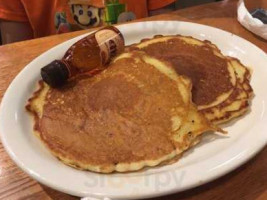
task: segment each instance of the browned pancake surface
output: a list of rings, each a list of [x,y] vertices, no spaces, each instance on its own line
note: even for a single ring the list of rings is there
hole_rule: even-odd
[[[187,44],[183,40],[175,39],[171,39],[163,42],[159,42],[149,45],[141,49],[152,56],[155,56],[156,58],[165,60],[171,63],[174,68],[180,75],[184,75],[188,77],[192,80],[193,85],[192,92],[193,96],[192,97],[194,102],[198,105],[204,105],[212,103],[220,95],[227,92],[234,87],[232,83],[231,84],[229,73],[227,68],[228,66],[227,60],[224,59],[217,56],[213,53],[213,48],[205,44],[201,46]]]
[[[250,85],[250,78],[251,74],[250,70],[237,59],[229,56],[224,56],[216,46],[207,40],[203,41],[188,36],[174,35],[165,36],[157,35],[150,39],[143,39],[140,43],[131,45],[127,49],[128,52],[135,50],[143,51],[149,55],[165,61],[169,62],[178,74],[188,77],[193,82],[192,95],[192,99],[199,109],[205,116],[210,121],[217,124],[226,122],[245,113],[249,107],[249,102],[253,95],[253,91]]]
[[[51,88],[47,85],[41,83],[41,89],[34,93],[34,97],[30,98],[27,108],[35,117],[35,129],[43,142],[53,154],[65,163],[73,167],[104,173],[134,171],[147,166],[155,166],[165,161],[172,160],[186,150],[197,143],[204,132],[213,130],[223,131],[212,125],[198,110],[196,106],[192,103],[191,96],[192,83],[189,79],[177,74],[170,64],[149,56],[143,52],[133,51],[134,52],[121,54],[107,69],[92,77],[84,75],[77,77],[60,88]]]
[[[188,106],[183,101],[180,93],[175,82],[167,77],[151,66],[140,62],[137,67],[134,59],[131,61],[122,59],[118,64],[122,66],[118,72],[117,67],[112,65],[106,70],[92,78],[79,79],[69,83],[62,88],[58,89],[50,89],[47,95],[42,117],[39,122],[39,129],[42,138],[49,147],[53,151],[65,158],[78,161],[82,163],[89,163],[93,165],[104,165],[117,164],[118,162],[129,163],[144,160],[157,159],[174,151],[176,147],[170,139],[172,124],[171,117],[173,112],[179,113],[176,108]]]

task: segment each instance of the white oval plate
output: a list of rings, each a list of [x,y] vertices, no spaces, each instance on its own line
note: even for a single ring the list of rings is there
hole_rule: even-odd
[[[63,164],[50,154],[32,132],[32,119],[25,110],[25,105],[28,99],[36,89],[37,82],[40,78],[40,68],[55,59],[61,58],[69,46],[84,36],[80,36],[54,47],[34,60],[23,69],[13,81],[6,92],[1,105],[0,116],[0,129],[2,142],[8,153],[18,166],[36,180],[55,189],[69,194],[82,197],[86,196],[98,198],[108,197],[114,199],[132,199],[153,197],[173,193],[194,187],[217,178],[240,166],[263,148],[267,142],[267,115],[266,111],[267,93],[264,88],[267,84],[267,57],[264,52],[249,42],[233,34],[211,27],[192,23],[173,21],[159,21],[155,22],[142,22],[118,26],[125,38],[127,44],[137,42],[141,39],[151,37],[156,34],[179,34],[192,36],[202,40],[206,39],[216,44],[222,51],[226,55],[237,57],[245,64],[252,67],[253,73],[251,83],[255,93],[250,112],[243,117],[225,127],[229,134],[226,138],[213,135],[204,137],[203,141],[193,149],[186,152],[181,160],[171,165],[153,168],[139,172],[106,175],[77,170]]]

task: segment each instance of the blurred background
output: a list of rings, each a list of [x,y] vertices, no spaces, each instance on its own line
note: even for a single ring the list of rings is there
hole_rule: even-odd
[[[137,19],[170,12],[176,10],[207,3],[215,2],[221,0],[40,0],[36,1],[12,0],[0,0],[0,45],[41,37],[85,29],[100,26],[107,24],[114,24],[121,23]]]

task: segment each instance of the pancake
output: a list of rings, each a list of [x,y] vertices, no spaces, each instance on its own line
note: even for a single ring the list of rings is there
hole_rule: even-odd
[[[76,168],[104,173],[136,171],[148,166],[155,166],[161,163],[173,160],[186,150],[197,143],[204,132],[220,130],[213,125],[198,111],[191,99],[191,90],[192,84],[190,80],[177,74],[170,65],[157,59],[151,57],[141,52],[133,51],[129,53],[124,53],[115,59],[107,69],[92,77],[82,76],[70,81],[61,88],[54,89],[40,81],[40,88],[29,101],[27,108],[35,117],[34,129],[47,148],[64,163]]]
[[[129,46],[127,51],[141,50],[149,55],[161,60],[169,62],[178,74],[188,77],[193,82],[192,95],[193,101],[201,112],[213,123],[217,124],[229,121],[233,118],[237,117],[246,112],[249,106],[249,100],[251,99],[253,92],[250,83],[250,71],[235,58],[224,56],[221,52],[215,45],[208,41],[201,41],[191,37],[182,36],[178,35],[174,36],[162,36],[158,35],[151,39],[143,39],[140,43]]]

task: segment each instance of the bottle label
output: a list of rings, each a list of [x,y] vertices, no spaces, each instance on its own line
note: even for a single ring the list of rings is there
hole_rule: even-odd
[[[104,29],[95,33],[95,37],[97,42],[100,49],[100,55],[102,60],[102,64],[104,65],[108,63],[112,57],[122,52],[124,48],[124,43],[123,39],[119,34],[112,30],[108,29]]]

